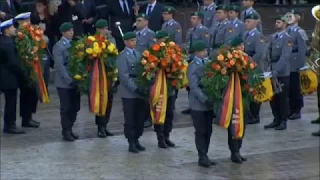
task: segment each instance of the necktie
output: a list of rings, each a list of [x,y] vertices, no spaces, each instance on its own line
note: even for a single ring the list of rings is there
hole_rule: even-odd
[[[279,35],[280,34],[276,34],[275,39],[275,40],[278,39]]]
[[[245,39],[247,39],[249,35],[249,33],[248,31],[245,35]]]
[[[127,1],[125,0],[121,1],[123,2],[123,12],[129,15],[130,13],[127,5]]]
[[[152,11],[152,5],[150,5],[148,6],[147,15],[151,15]]]
[[[202,65],[206,64],[205,63],[204,59],[201,59]]]
[[[166,22],[165,27],[168,27],[168,23],[167,24]]]
[[[137,57],[135,51],[136,50],[132,50],[132,55],[133,53],[134,57]]]
[[[141,32],[138,32],[138,36],[142,35],[141,34]]]
[[[291,28],[289,26],[288,33],[289,35],[291,31]]]
[[[245,12],[244,10],[244,17],[242,18],[245,18],[247,14],[246,10]]]
[[[206,7],[205,10],[206,12],[208,9],[208,7]]]

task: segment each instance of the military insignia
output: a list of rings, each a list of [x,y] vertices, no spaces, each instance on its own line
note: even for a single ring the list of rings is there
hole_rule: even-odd
[[[228,30],[230,33],[234,31],[232,30],[234,29],[230,28]]]
[[[265,39],[264,38],[260,38],[260,42],[263,42],[261,43],[265,42]]]
[[[155,38],[152,39],[154,40],[152,41],[157,42],[157,39]]]
[[[292,45],[292,43],[289,39],[288,44],[288,46],[291,47]]]
[[[179,32],[180,34],[181,30],[180,27],[179,29],[178,27],[177,32]]]
[[[205,34],[205,37],[209,37],[210,35],[207,31]]]

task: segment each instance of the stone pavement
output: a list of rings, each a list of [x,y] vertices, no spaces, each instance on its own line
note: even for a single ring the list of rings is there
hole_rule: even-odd
[[[258,125],[249,125],[246,132],[242,153],[250,159],[242,165],[230,164],[227,143],[227,134],[224,129],[214,126],[214,131],[211,142],[209,156],[218,162],[218,165],[210,169],[201,168],[197,166],[197,156],[194,144],[194,131],[190,118],[178,112],[187,106],[187,96],[184,90],[180,92],[177,104],[175,126],[171,137],[179,147],[166,150],[157,149],[156,136],[150,127],[141,139],[141,143],[146,146],[147,151],[136,155],[127,152],[127,143],[122,134],[123,130],[123,117],[120,99],[117,94],[115,102],[109,129],[119,135],[102,139],[96,138],[96,128],[94,124],[94,116],[88,112],[88,107],[84,96],[82,107],[75,129],[82,139],[72,143],[62,142],[59,118],[57,93],[52,86],[50,92],[52,102],[47,105],[41,105],[35,119],[41,121],[41,129],[27,129],[27,135],[14,136],[1,134],[1,174],[0,179],[123,179],[258,179],[319,179],[319,138],[310,136],[310,132],[318,130],[320,126],[310,124],[310,120],[317,118],[316,95],[305,96],[305,107],[303,111],[303,120],[289,121],[287,130],[282,132],[271,130],[265,131],[262,126],[272,120],[268,103],[264,104],[261,113],[262,123]]]

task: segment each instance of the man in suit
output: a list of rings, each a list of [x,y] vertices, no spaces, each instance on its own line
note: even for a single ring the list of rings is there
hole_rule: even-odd
[[[289,119],[292,120],[300,119],[301,117],[301,110],[304,105],[303,100],[303,96],[301,92],[300,81],[300,68],[302,68],[305,64],[307,48],[307,44],[308,38],[305,31],[300,27],[299,27],[298,23],[300,19],[300,13],[295,10],[290,11],[292,12],[295,17],[293,22],[289,25],[287,29],[287,33],[291,36],[292,43],[292,54],[290,60],[291,60],[290,65],[290,81],[289,86],[290,84],[289,99]]]
[[[244,23],[244,19],[247,15],[255,13],[256,14],[259,16],[259,23],[257,29],[262,33],[263,33],[262,28],[261,16],[260,15],[253,7],[254,3],[255,0],[242,0],[242,5],[245,10],[241,12],[241,18],[240,18]]]
[[[74,35],[73,37],[75,38],[84,34],[84,24],[83,24],[86,20],[86,10],[84,5],[78,0],[65,0],[58,8],[58,12],[59,18],[61,22],[60,24],[64,23],[65,22],[70,22],[73,24],[74,28]]]
[[[243,36],[245,31],[244,24],[240,19],[239,21],[240,7],[237,5],[233,4],[233,5],[228,6],[228,18],[232,27],[233,27],[233,33],[232,37],[238,37],[243,38]]]
[[[136,42],[136,34],[133,32],[126,32],[123,37],[126,47],[119,55],[116,61],[119,74],[120,84],[119,86],[120,90],[120,94],[122,98],[123,110],[125,122],[124,127],[124,132],[125,136],[128,140],[129,146],[129,152],[135,153],[139,153],[139,151],[144,151],[145,147],[140,144],[139,139],[142,136],[143,132],[144,121],[146,116],[146,103],[144,98],[147,96],[147,90],[138,86],[135,81],[137,74],[137,63],[140,61],[141,55],[138,51],[135,50]]]
[[[154,40],[155,32],[148,28],[149,21],[149,17],[145,14],[141,13],[143,14],[139,14],[136,19],[136,32],[135,30],[136,36],[136,48],[135,48],[138,52],[142,54],[145,50],[152,47],[152,46],[155,42]]]
[[[288,115],[288,103],[289,87],[290,65],[290,59],[292,51],[292,43],[290,35],[286,31],[286,26],[287,26],[285,18],[286,17],[280,16],[275,19],[276,23],[275,24],[277,32],[273,34],[269,42],[268,49],[266,54],[269,56],[271,67],[272,74],[273,78],[277,78],[278,82],[282,85],[282,91],[278,94],[274,95],[270,103],[270,104],[274,118],[272,123],[264,126],[265,129],[275,128],[273,129],[277,130],[284,130],[288,127],[286,126]]]
[[[96,8],[96,4],[94,0],[81,0],[80,2],[84,5],[86,14],[85,15],[85,19],[83,20],[84,32],[86,34],[94,34],[95,31],[94,26],[93,28],[95,22],[97,21],[98,15]]]
[[[13,18],[20,12],[21,12],[21,1],[17,0],[4,0],[0,1],[0,21],[1,19],[3,20]]]
[[[116,22],[120,22],[121,24],[121,28],[124,34],[125,33],[134,30],[133,25],[135,21],[135,17],[134,10],[133,11],[134,4],[133,0],[114,0],[115,2],[107,4],[107,8],[106,13],[107,13],[107,17],[110,18],[111,26],[111,31],[113,36],[116,40],[117,47],[120,52],[124,49],[124,42],[121,34],[118,28],[115,24]]]
[[[155,0],[148,0],[148,4],[143,5],[140,9],[139,11],[140,13],[144,13],[149,16],[149,28],[155,32],[161,30],[162,25],[164,21],[162,15],[164,6],[160,3],[159,3]]]
[[[75,134],[72,129],[77,117],[77,113],[80,109],[80,93],[76,82],[69,74],[67,66],[68,62],[68,55],[69,57],[68,49],[71,45],[70,43],[73,38],[74,33],[73,30],[74,25],[70,22],[66,22],[61,25],[59,29],[62,34],[62,38],[54,45],[53,50],[53,55],[55,63],[56,74],[55,81],[60,101],[60,114],[62,130],[63,139],[66,141],[73,141],[79,137]]]
[[[203,25],[212,31],[216,24],[216,17],[215,19],[216,11],[216,7],[217,7],[214,1],[215,0],[203,0],[203,2],[204,6],[201,7],[200,12],[204,14],[203,23]]]
[[[174,14],[176,11],[176,9],[172,7],[168,6],[164,8],[163,12],[163,16],[164,22],[162,26],[162,30],[168,33],[171,40],[174,41],[177,45],[181,46],[182,44],[182,31],[180,23],[174,20]]]
[[[259,18],[257,14],[250,14],[245,17],[245,26],[247,31],[244,36],[244,45],[245,53],[246,53],[255,61],[262,72],[264,71],[264,61],[263,61],[266,48],[266,45],[264,37],[257,29],[257,25],[259,21]],[[261,103],[254,102],[250,102],[249,106],[250,112],[248,112],[246,122],[248,124],[255,124],[260,123],[260,119],[259,115],[260,111]]]
[[[17,56],[16,47],[14,41],[14,37],[16,34],[16,30],[14,27],[12,19],[0,23],[0,27],[2,35],[0,35],[0,57],[1,55],[0,62],[0,89],[4,94],[5,99],[4,116],[4,121],[3,132],[9,134],[23,134],[26,132],[16,127],[16,115],[17,95],[18,87],[24,85],[26,82],[23,70]]]

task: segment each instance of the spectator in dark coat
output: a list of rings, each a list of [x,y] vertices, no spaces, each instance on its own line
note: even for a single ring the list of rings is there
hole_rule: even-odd
[[[20,13],[21,13],[22,9],[21,2],[20,0],[0,0],[0,21],[3,20],[1,21],[8,19],[13,18]]]
[[[149,22],[148,27],[155,32],[161,30],[162,26],[162,25],[164,22],[163,17],[162,15],[164,6],[160,3],[159,3],[155,0],[148,0],[148,4],[146,4],[142,5],[140,9],[140,13],[144,13],[149,16]]]
[[[95,28],[93,27],[98,17],[98,14],[96,8],[96,4],[94,0],[82,0],[81,3],[85,6],[86,12],[86,14],[84,22],[84,30],[85,34],[94,34],[95,32]]]

